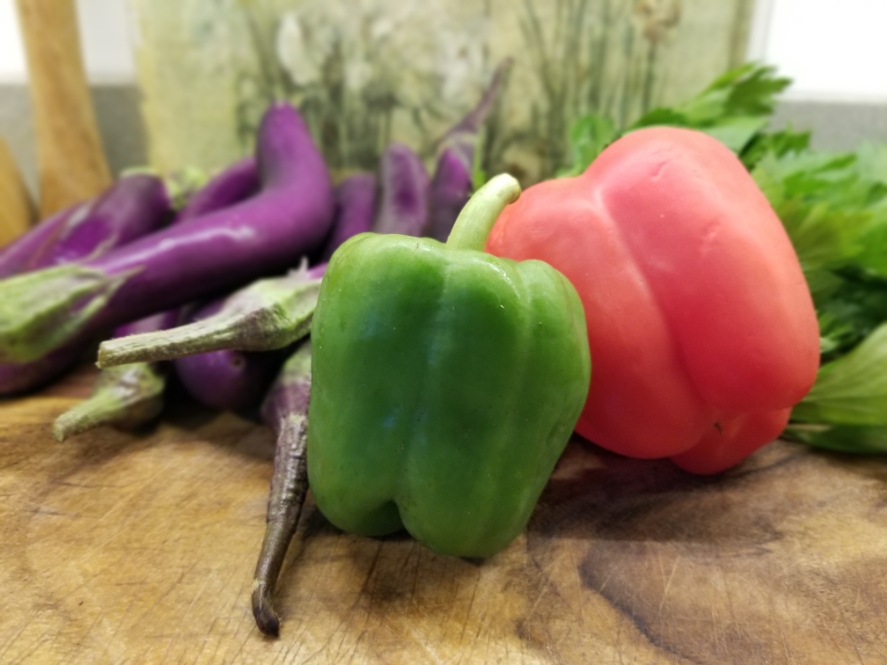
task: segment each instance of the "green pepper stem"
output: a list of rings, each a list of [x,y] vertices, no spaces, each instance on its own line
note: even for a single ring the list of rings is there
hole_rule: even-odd
[[[517,180],[509,174],[501,174],[494,177],[474,193],[460,213],[446,242],[448,248],[483,251],[488,236],[498,217],[507,205],[517,200],[522,190]]]

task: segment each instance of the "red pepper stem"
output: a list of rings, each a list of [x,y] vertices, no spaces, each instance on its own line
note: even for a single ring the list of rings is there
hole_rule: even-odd
[[[454,249],[483,251],[488,235],[499,216],[507,205],[516,201],[520,195],[521,189],[517,180],[509,174],[500,174],[491,179],[475,192],[460,212],[446,243],[447,247]]]

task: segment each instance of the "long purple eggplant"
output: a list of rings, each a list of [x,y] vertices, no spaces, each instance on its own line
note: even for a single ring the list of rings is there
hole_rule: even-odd
[[[159,311],[284,270],[321,245],[329,230],[334,214],[333,189],[328,170],[302,118],[291,106],[278,102],[267,111],[259,128],[257,158],[262,191],[247,201],[154,234],[97,259],[82,264],[63,266],[13,278],[0,285],[0,359],[22,362],[38,358],[72,340]]]
[[[429,176],[421,159],[410,147],[399,143],[391,143],[383,154],[380,164],[381,199],[372,231],[379,233],[393,233],[416,236],[420,235],[427,225],[429,190]]]
[[[225,411],[242,412],[254,408],[259,404],[286,357],[280,351],[258,352],[248,352],[236,350],[221,350],[181,357],[174,361],[175,373],[190,395],[205,406]]]
[[[105,425],[111,425],[125,429],[138,427],[156,418],[163,410],[167,371],[155,363],[134,363],[101,371],[91,396],[62,414],[55,420],[52,430],[54,437],[59,441],[63,441],[68,437]],[[115,337],[167,329],[178,324],[179,314],[177,309],[147,317],[136,322],[119,327],[115,331]]]
[[[60,440],[103,424],[116,424],[122,427],[134,427],[155,417],[162,410],[167,371],[154,363],[134,363],[127,365],[101,371],[91,397],[60,416],[54,424],[53,433]],[[175,224],[181,224],[241,202],[258,192],[259,184],[254,157],[247,157],[233,164],[221,171],[190,196],[175,218]],[[180,310],[171,310],[116,328],[113,337],[121,337],[170,328],[179,324]],[[36,360],[32,373],[47,364]]]
[[[165,185],[160,178],[147,174],[134,174],[121,177],[105,192],[93,201],[84,215],[71,215],[56,235],[52,243],[48,243],[28,261],[26,269],[35,270],[75,262],[84,262],[95,259],[156,231],[170,222],[172,217],[171,203]]]
[[[431,185],[429,216],[429,225],[423,234],[441,241],[445,242],[460,212],[470,197],[472,186],[472,161],[463,146],[455,145],[444,150],[439,156]]]
[[[63,346],[36,360],[23,363],[0,363],[0,397],[16,395],[28,392],[44,386],[64,373],[79,361],[84,360],[87,347],[77,343]]]
[[[146,174],[136,174],[122,177],[95,199],[71,206],[45,220],[0,251],[0,278],[70,262],[88,260],[159,229],[170,220],[172,210],[170,200],[162,179]]]
[[[192,220],[242,202],[258,193],[261,185],[257,169],[255,157],[249,156],[230,165],[211,178],[206,184],[191,195],[176,217],[176,222],[181,223]]]
[[[222,373],[227,367],[232,385],[243,385],[245,390],[255,384],[240,380],[242,376],[265,376],[265,368],[251,369],[243,365],[253,359],[263,365],[265,357],[233,352],[246,351],[267,351],[285,348],[305,336],[309,329],[320,281],[326,264],[322,263],[309,269],[296,271],[284,277],[262,280],[246,287],[228,297],[222,306],[214,303],[212,315],[184,326],[157,334],[147,334],[103,342],[99,348],[98,363],[101,368],[139,361],[154,361],[190,357],[188,361],[176,366],[188,376],[184,381],[194,386],[198,396],[213,391],[212,384],[222,381]],[[373,212],[370,176],[354,176],[340,185],[338,210],[334,230],[325,246],[329,256],[348,238],[367,229],[373,223]],[[419,227],[404,216],[405,223],[395,222],[396,232],[416,235]]]
[[[261,354],[249,354],[238,351],[220,351],[180,358],[174,364],[175,371],[180,381],[194,398],[207,406],[224,410],[238,411],[258,403],[280,365],[281,360]],[[260,185],[254,157],[247,157],[229,166],[214,177],[190,199],[177,216],[180,221],[186,221],[242,201],[257,193]],[[189,322],[205,318],[218,311],[222,301],[215,301],[191,314]]]
[[[430,184],[428,223],[422,234],[445,242],[459,213],[471,195],[473,166],[480,130],[494,108],[505,75],[511,63],[510,59],[500,64],[477,106],[458,123],[447,132],[442,141],[433,177]]]
[[[267,510],[266,529],[254,576],[251,599],[254,617],[260,630],[267,635],[277,636],[279,632],[279,617],[273,607],[271,598],[289,545],[297,526],[307,492],[306,451],[308,423],[307,419],[311,380],[311,351],[310,340],[306,340],[284,365],[263,403],[262,416],[265,423],[274,431],[277,442]]]
[[[375,217],[376,193],[376,177],[369,173],[358,173],[346,178],[336,186],[335,192],[336,204],[336,214],[332,232],[326,241],[320,256],[320,262],[328,262],[335,250],[347,239],[362,232],[367,232],[372,229]]]
[[[44,247],[51,244],[56,236],[72,216],[77,215],[81,216],[88,212],[89,204],[76,204],[56,213],[42,221],[36,226],[7,245],[0,249],[0,279],[8,277],[25,271],[33,257],[43,251]]]
[[[180,381],[191,395],[206,406],[223,410],[240,411],[258,404],[285,358],[278,352],[254,353],[232,350],[222,350],[187,356],[177,359],[173,366]],[[257,193],[260,185],[254,157],[247,157],[233,164],[219,173],[192,197],[179,213],[178,221],[186,221],[239,202]],[[218,300],[199,308],[189,316],[189,323],[216,314],[223,302]]]
[[[7,248],[0,259],[0,265],[20,273],[36,274],[35,270],[66,263],[94,258],[158,229],[167,223],[171,214],[171,204],[162,180],[153,176],[138,174],[120,178],[106,192],[90,202],[71,207],[47,220]],[[83,356],[86,340],[73,340],[35,359],[20,363],[10,362],[0,363],[0,395],[10,395],[34,389],[57,377]]]
[[[233,349],[221,349],[179,357],[174,362],[175,370],[181,382],[195,399],[208,406],[222,410],[241,411],[258,405],[286,357],[286,349],[279,351],[252,352]],[[373,224],[375,211],[376,179],[372,174],[360,173],[347,177],[335,187],[336,213],[333,228],[319,256],[324,263],[344,241],[356,234],[369,231]],[[193,316],[193,320],[203,319],[216,314],[223,306],[222,301],[216,301],[203,308]],[[317,277],[321,276],[322,268],[314,268],[310,272]]]

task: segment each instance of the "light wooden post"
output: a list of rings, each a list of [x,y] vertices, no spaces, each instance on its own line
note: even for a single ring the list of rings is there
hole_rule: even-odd
[[[111,177],[102,148],[86,79],[80,45],[74,0],[16,0],[20,26],[25,47],[37,144],[39,190],[39,212],[42,217],[97,194],[110,185]]]
[[[5,142],[0,138],[0,248],[29,229],[33,222],[34,212],[32,202],[19,171]]]

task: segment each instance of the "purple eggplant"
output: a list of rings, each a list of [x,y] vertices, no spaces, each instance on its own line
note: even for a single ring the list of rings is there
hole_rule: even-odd
[[[43,252],[45,246],[51,245],[57,235],[72,216],[83,216],[88,210],[88,204],[77,204],[54,214],[41,222],[32,229],[0,249],[0,279],[8,277],[25,271],[34,256]]]
[[[180,357],[174,360],[175,371],[181,383],[196,400],[212,408],[237,412],[257,406],[286,358],[283,351],[251,352],[229,349],[224,349]],[[227,301],[220,299],[200,308],[189,317],[189,324],[217,315]]]
[[[381,194],[380,204],[372,231],[379,233],[392,233],[416,236],[420,235],[427,225],[429,189],[429,177],[424,165],[418,155],[411,148],[399,143],[391,143],[382,156],[380,166]]]
[[[55,350],[36,360],[23,363],[0,363],[0,396],[11,396],[31,391],[44,386],[64,373],[81,360],[85,359],[87,346],[80,344],[68,344]]]
[[[311,381],[311,351],[310,340],[306,340],[284,365],[264,401],[262,408],[263,421],[274,431],[277,442],[267,510],[266,529],[253,581],[252,600],[253,613],[258,626],[263,633],[274,636],[279,635],[279,618],[272,604],[271,597],[289,545],[296,529],[308,489],[306,460],[307,420]]]
[[[56,235],[52,243],[48,243],[28,261],[26,269],[31,270],[41,269],[73,262],[86,262],[104,255],[156,231],[169,222],[172,215],[171,203],[164,183],[160,178],[146,174],[134,174],[121,177],[105,192],[93,201],[85,213],[71,215]]]
[[[308,334],[321,278],[326,265],[322,263],[309,269],[300,269],[284,277],[262,280],[246,287],[228,297],[223,306],[202,320],[158,334],[147,334],[103,342],[99,348],[98,363],[101,368],[133,362],[165,360],[212,353],[221,354],[211,358],[194,359],[182,365],[189,374],[188,381],[200,391],[212,391],[212,382],[221,381],[221,372],[228,367],[233,385],[240,381],[239,375],[251,376],[253,371],[243,365],[255,356],[248,354],[233,354],[234,351],[267,351],[285,348]],[[330,255],[338,248],[337,243],[364,229],[371,218],[369,178],[361,177],[342,196],[336,224],[348,228],[348,233],[333,233],[327,247]],[[417,233],[419,226],[405,223],[400,233]],[[255,373],[264,377],[264,369],[256,368]],[[202,368],[206,368],[206,377],[200,377]],[[256,361],[263,363],[264,359],[259,355]]]
[[[224,410],[238,411],[257,404],[282,362],[275,354],[248,353],[228,350],[188,356],[175,360],[174,369],[180,381],[195,399],[207,406]],[[260,185],[254,157],[247,157],[229,166],[214,177],[190,199],[177,216],[180,221],[186,221],[239,202],[257,193]],[[189,317],[189,322],[202,319],[216,313],[221,306],[221,301],[216,301],[200,308]]]
[[[164,402],[163,397],[166,385],[166,370],[154,363],[134,363],[105,370],[100,373],[90,397],[62,414],[55,420],[52,430],[54,437],[59,441],[102,425],[111,425],[125,429],[131,429],[142,425],[156,418],[162,411]],[[150,316],[133,323],[122,326],[115,330],[115,336],[123,336],[173,327],[178,323],[178,310]]]
[[[456,125],[449,130],[442,140],[433,177],[430,185],[428,223],[422,234],[444,242],[446,241],[458,215],[471,195],[473,166],[478,139],[482,126],[494,108],[504,76],[512,61],[506,59],[496,70],[490,83],[478,105]]]
[[[304,266],[282,277],[260,280],[241,289],[225,299],[213,314],[189,324],[161,332],[148,333],[104,341],[99,347],[98,364],[102,368],[135,362],[170,360],[192,354],[221,350],[270,351],[286,348],[308,334],[323,273],[327,264],[320,264],[309,269]]]
[[[155,417],[162,409],[167,372],[154,363],[133,363],[128,365],[102,370],[91,397],[59,417],[53,428],[53,433],[59,440],[103,424],[114,424],[121,427],[135,427]],[[193,194],[175,217],[175,223],[180,224],[240,202],[256,193],[259,186],[254,157],[241,160],[224,169]],[[172,310],[117,327],[114,338],[167,329],[179,324],[180,314],[178,310]],[[34,365],[43,365],[39,360]]]
[[[137,238],[157,230],[169,221],[171,214],[171,203],[163,182],[157,177],[143,173],[121,177],[105,192],[91,201],[72,206],[50,217],[0,251],[0,278],[75,261],[85,261],[128,243]]]
[[[154,176],[138,174],[122,177],[103,194],[90,202],[71,207],[47,220],[7,248],[0,260],[4,267],[15,267],[15,272],[36,275],[35,270],[61,264],[94,258],[164,226],[171,214],[170,202],[162,181]],[[0,395],[10,395],[34,389],[57,377],[83,356],[87,340],[75,340],[63,344],[48,353],[29,361],[0,363]]]
[[[289,104],[277,103],[266,112],[258,132],[257,164],[262,188],[257,195],[241,203],[151,235],[97,259],[76,265],[62,266],[12,278],[0,285],[0,359],[22,362],[35,359],[75,339],[159,311],[174,308],[198,298],[248,282],[264,275],[283,271],[320,246],[332,225],[334,209],[333,189],[328,170],[302,118]]]
[[[258,404],[285,358],[280,352],[254,353],[232,350],[221,350],[177,358],[173,367],[180,381],[192,396],[204,405],[222,410],[241,411]],[[256,193],[260,187],[254,157],[249,157],[238,161],[222,171],[193,196],[179,214],[178,221],[185,221],[241,201]],[[222,304],[220,299],[200,308],[189,317],[189,323],[206,318],[218,312]]]
[[[429,217],[429,225],[423,235],[445,242],[460,212],[469,199],[472,188],[472,163],[458,146],[446,148],[439,156],[431,186]]]
[[[347,239],[360,233],[370,231],[374,222],[376,197],[376,179],[374,175],[367,173],[360,173],[348,177],[338,184],[335,191],[336,203],[336,214],[333,229],[325,244],[320,256],[320,262],[327,262],[338,247]]]
[[[260,189],[260,184],[255,157],[250,156],[237,161],[221,171],[209,180],[206,184],[191,195],[176,217],[177,223],[189,221],[220,210],[241,202],[257,194]]]
[[[174,361],[175,373],[190,395],[205,406],[225,411],[240,412],[251,409],[259,404],[285,357],[281,352],[247,352],[235,350],[220,350],[181,357]]]
[[[256,406],[264,395],[286,356],[287,350],[252,352],[233,349],[220,349],[178,357],[174,364],[179,379],[195,399],[208,406],[222,410],[241,411]],[[325,262],[342,243],[352,236],[369,230],[373,224],[376,180],[372,174],[355,174],[342,181],[336,188],[336,213],[333,228],[321,253],[321,260]],[[192,320],[204,319],[216,314],[223,306],[222,301],[215,301],[194,314]],[[321,277],[323,268],[318,266],[308,271],[315,277]]]

